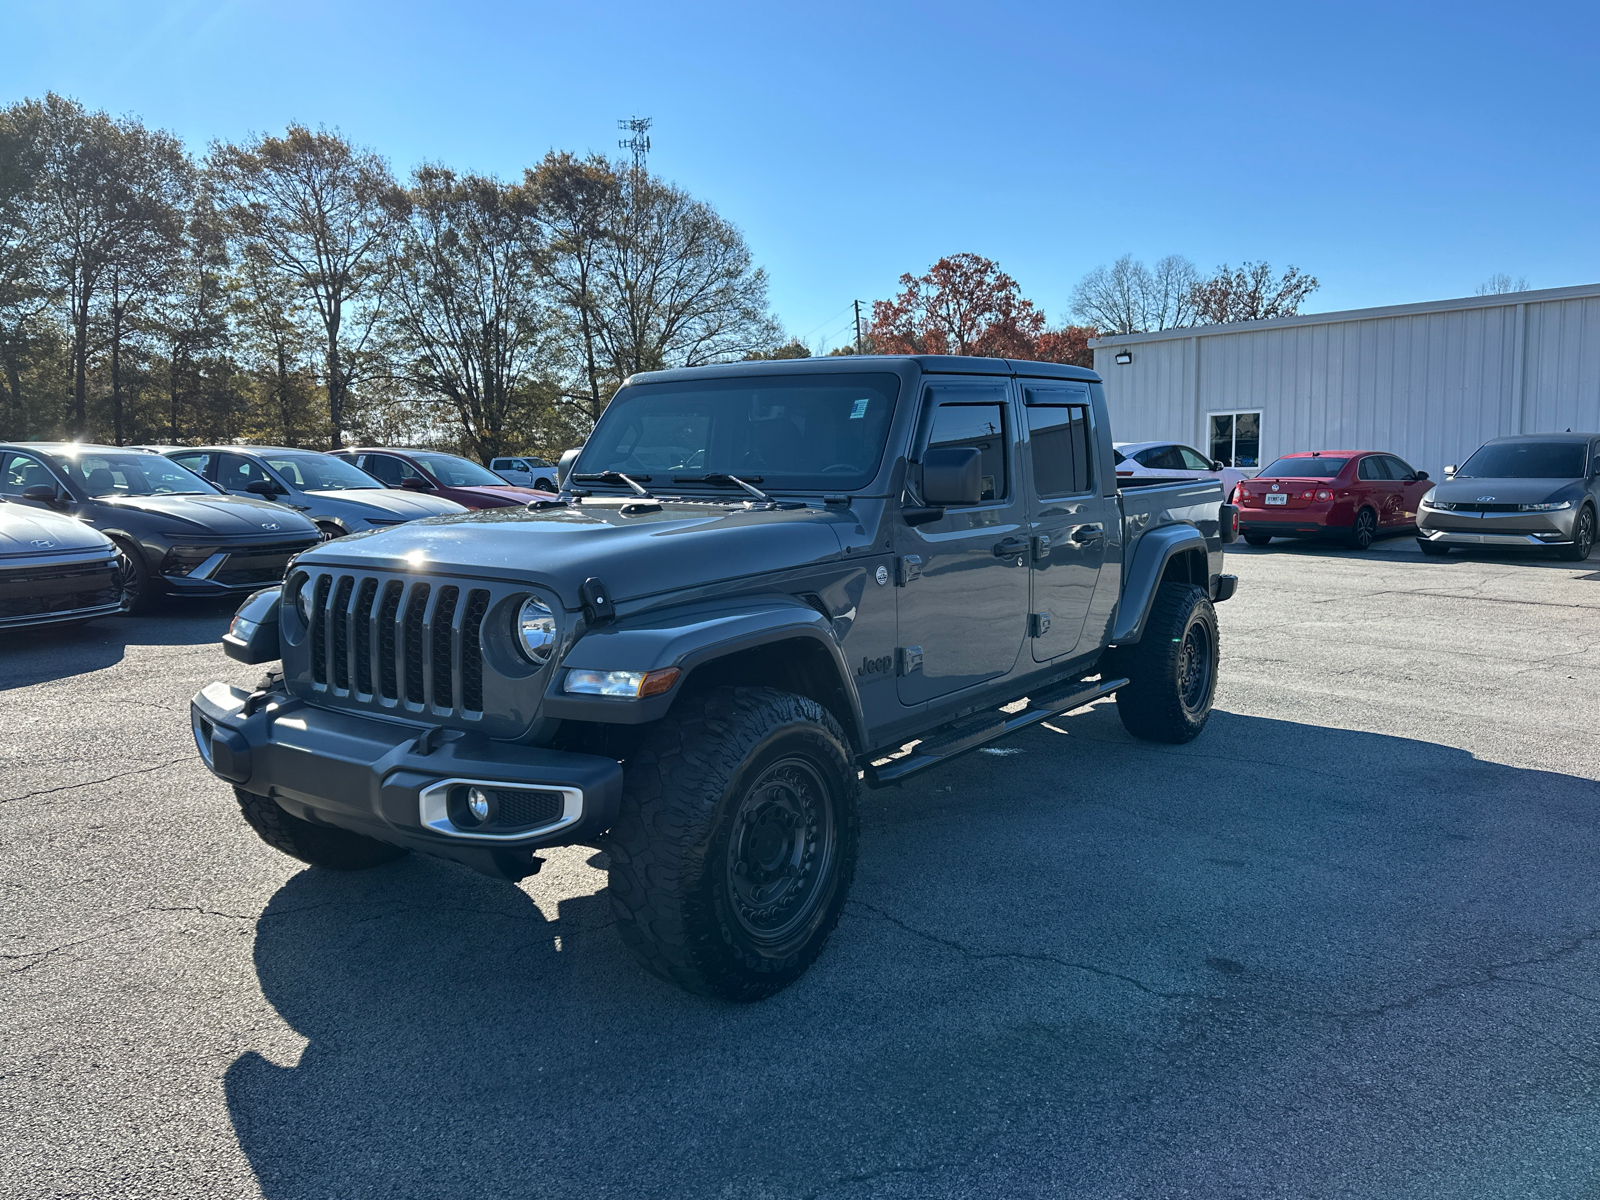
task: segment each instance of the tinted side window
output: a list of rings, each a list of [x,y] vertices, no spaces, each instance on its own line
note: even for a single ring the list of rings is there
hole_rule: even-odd
[[[1182,469],[1194,471],[1211,471],[1211,462],[1205,459],[1197,452],[1187,447],[1180,446],[1175,449],[1184,463]]]
[[[270,477],[254,462],[238,454],[220,454],[218,458],[215,481],[226,490],[243,491],[249,483],[259,480],[265,480]]]
[[[52,473],[37,459],[27,454],[13,453],[6,459],[3,471],[0,475],[0,494],[20,497],[27,486],[46,485],[60,491],[60,484]]]
[[[1048,405],[1030,404],[1027,408],[1030,436],[1030,453],[1035,491],[1041,498],[1088,492],[1091,486],[1089,422],[1087,407],[1078,405]]]
[[[990,403],[940,403],[934,411],[928,448],[975,447],[980,451],[980,471],[983,487],[980,502],[990,501],[1007,495],[1006,461],[1008,444],[1005,423],[1005,406],[1003,402]]]
[[[1390,478],[1389,473],[1380,456],[1370,456],[1361,460],[1358,469],[1358,480],[1386,480]]]
[[[1394,456],[1385,456],[1385,462],[1393,479],[1400,480],[1408,480],[1414,476],[1415,472],[1408,464]]]
[[[371,454],[363,456],[360,467],[389,487],[399,487],[402,476],[401,469],[403,465],[399,460],[387,455]]]
[[[209,471],[212,455],[205,453],[188,453],[168,456],[174,461],[199,475],[208,478],[214,478]]]

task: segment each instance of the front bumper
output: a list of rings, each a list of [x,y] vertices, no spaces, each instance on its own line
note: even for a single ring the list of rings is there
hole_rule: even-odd
[[[286,573],[287,564],[297,555],[322,543],[320,536],[292,539],[276,539],[270,542],[245,542],[207,546],[210,553],[200,561],[189,560],[189,569],[180,572],[173,565],[176,556],[189,547],[186,543],[172,547],[160,560],[160,582],[171,594],[202,597],[245,595],[280,582]]]
[[[1574,507],[1564,510],[1542,513],[1513,512],[1509,513],[1478,513],[1424,508],[1418,515],[1417,529],[1419,539],[1445,545],[1473,545],[1525,547],[1558,545],[1571,542],[1578,509]]]
[[[100,551],[0,564],[0,630],[86,620],[120,613],[123,601],[122,572],[116,557]]]
[[[532,872],[531,850],[549,846],[594,843],[614,821],[622,792],[622,768],[610,758],[497,742],[479,735],[313,707],[283,693],[250,693],[223,683],[212,683],[191,701],[191,723],[202,760],[216,776],[248,792],[271,797],[292,815],[462,863],[494,877],[519,878]],[[441,796],[456,784],[560,793],[560,813],[538,827],[513,833],[477,833],[455,825]]]

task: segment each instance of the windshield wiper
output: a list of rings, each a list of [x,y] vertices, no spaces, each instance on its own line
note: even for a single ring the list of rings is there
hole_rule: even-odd
[[[736,485],[758,499],[769,502],[771,497],[744,479],[726,473],[709,473],[701,476],[673,476],[673,483],[702,483],[725,486]],[[764,476],[751,476],[755,482],[764,482]]]
[[[653,475],[641,475],[633,478],[621,472],[607,471],[573,474],[570,478],[575,481],[584,482],[624,483],[640,496],[652,498],[651,493],[637,481],[652,482]]]

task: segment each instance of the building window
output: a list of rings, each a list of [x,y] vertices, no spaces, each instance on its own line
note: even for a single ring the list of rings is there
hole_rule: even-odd
[[[1260,468],[1260,434],[1261,412],[1257,410],[1209,414],[1209,444],[1212,458],[1221,461],[1225,466],[1247,469]]]

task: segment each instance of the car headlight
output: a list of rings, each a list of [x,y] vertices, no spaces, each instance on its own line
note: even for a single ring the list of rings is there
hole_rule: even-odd
[[[518,612],[514,624],[514,631],[523,653],[536,665],[542,666],[548,662],[557,641],[557,630],[555,617],[551,609],[537,597],[529,597]]]
[[[1434,498],[1431,492],[1428,495],[1424,496],[1421,502],[1422,507],[1441,510],[1452,510],[1456,507],[1454,503],[1441,501]]]
[[[1522,512],[1544,512],[1565,510],[1572,507],[1572,503],[1569,499],[1564,501],[1521,504],[1517,508]]]
[[[564,691],[570,694],[581,694],[633,699],[642,699],[668,692],[681,674],[679,668],[663,668],[647,672],[632,671],[570,670],[564,683]]]
[[[304,623],[309,627],[312,622],[314,600],[313,589],[309,578],[304,578],[298,586],[295,599],[296,607]]]

